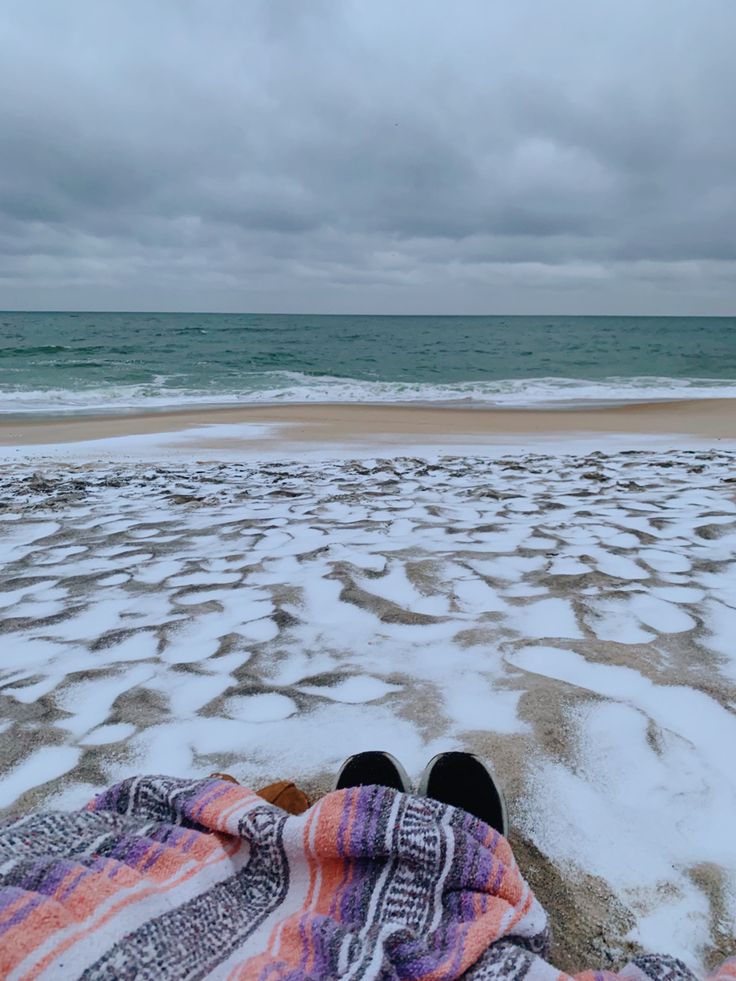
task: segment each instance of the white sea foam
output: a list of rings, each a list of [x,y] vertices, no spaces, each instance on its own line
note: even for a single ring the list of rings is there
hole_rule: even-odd
[[[736,379],[674,378],[651,376],[606,378],[595,380],[555,377],[461,381],[449,383],[395,382],[308,375],[299,372],[275,371],[258,375],[259,387],[201,390],[149,385],[113,385],[102,388],[70,389],[0,390],[0,414],[43,415],[52,412],[66,415],[112,413],[140,410],[160,410],[201,406],[296,403],[445,403],[518,407],[569,404],[602,404],[697,399],[736,398]]]

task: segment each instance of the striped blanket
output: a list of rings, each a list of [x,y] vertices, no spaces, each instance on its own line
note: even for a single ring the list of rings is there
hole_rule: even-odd
[[[549,943],[548,919],[517,868],[510,846],[498,833],[466,813],[429,800],[373,786],[330,793],[301,816],[291,816],[245,788],[219,779],[191,781],[160,777],[131,778],[101,794],[82,812],[28,814],[0,827],[0,973],[10,978],[236,978],[272,981],[287,979],[473,979],[479,981],[557,981],[565,977],[545,961]],[[619,975],[635,981],[693,979],[683,964],[668,958],[642,957]],[[736,981],[736,964],[728,962],[718,974],[719,981]]]

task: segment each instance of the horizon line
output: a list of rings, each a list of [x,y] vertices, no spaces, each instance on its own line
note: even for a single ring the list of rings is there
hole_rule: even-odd
[[[736,319],[736,312],[732,314],[679,314],[619,313],[470,313],[360,313],[356,312],[322,313],[311,311],[299,312],[267,311],[157,310],[97,309],[29,309],[0,309],[0,314],[75,314],[86,315],[101,314],[126,315],[205,316],[341,317],[390,318],[478,319],[491,318],[532,318],[539,317],[562,318],[631,319]]]

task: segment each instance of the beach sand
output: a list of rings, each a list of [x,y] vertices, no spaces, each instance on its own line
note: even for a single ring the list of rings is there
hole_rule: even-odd
[[[76,442],[123,436],[186,431],[200,427],[243,424],[279,427],[285,441],[299,443],[330,444],[388,439],[419,439],[424,443],[446,443],[463,439],[534,434],[611,433],[634,434],[676,434],[714,438],[736,438],[736,400],[715,399],[707,400],[542,409],[505,409],[431,405],[335,404],[296,404],[202,408],[170,411],[46,419],[31,417],[4,418],[0,423],[0,445],[15,446]],[[245,430],[239,441],[247,444],[250,438]]]
[[[732,954],[736,915],[736,777],[731,758],[736,741],[736,463],[734,402],[717,400],[553,411],[370,405],[282,405],[59,420],[6,420],[0,427],[6,457],[0,472],[0,810],[82,805],[105,785],[139,771],[201,776],[227,770],[249,785],[294,778],[314,797],[328,790],[336,767],[349,754],[378,746],[399,755],[415,780],[432,754],[450,747],[471,750],[492,761],[508,795],[514,853],[565,942],[553,959],[569,972],[593,963],[611,969],[635,952],[665,950],[702,969]],[[593,433],[593,453],[574,437]]]
[[[665,949],[702,968],[732,953],[736,894],[736,852],[734,848],[736,705],[736,455],[732,450],[682,450],[561,453],[515,451],[506,455],[281,462],[64,464],[47,461],[5,465],[0,473],[0,630],[4,652],[0,672],[0,809],[81,805],[101,787],[138,771],[201,775],[227,770],[249,785],[294,777],[315,797],[326,790],[344,755],[378,746],[398,755],[416,780],[426,760],[439,750],[464,747],[491,760],[508,793],[514,851],[566,944],[554,954],[560,967],[612,966],[639,950]]]

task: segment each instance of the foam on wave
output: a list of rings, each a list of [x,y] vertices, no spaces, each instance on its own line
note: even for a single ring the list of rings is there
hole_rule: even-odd
[[[549,377],[485,381],[479,380],[440,384],[413,382],[402,383],[307,375],[296,372],[263,372],[255,385],[252,374],[248,380],[251,386],[236,390],[201,390],[167,387],[164,377],[153,384],[81,389],[0,390],[0,414],[69,414],[168,409],[200,405],[224,405],[284,403],[446,403],[517,407],[640,402],[693,399],[736,398],[736,380],[692,378],[682,379],[649,376],[628,378],[616,377],[596,380]]]

